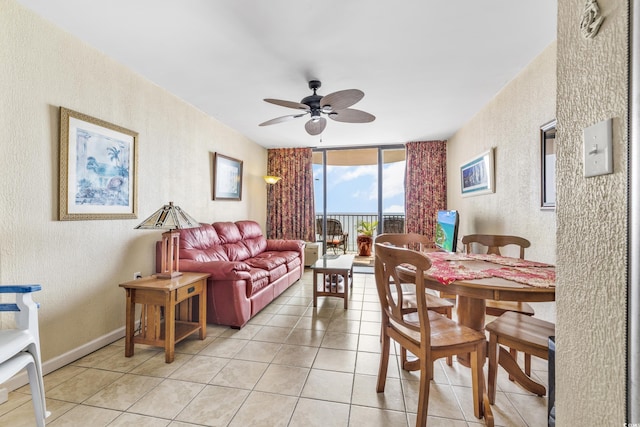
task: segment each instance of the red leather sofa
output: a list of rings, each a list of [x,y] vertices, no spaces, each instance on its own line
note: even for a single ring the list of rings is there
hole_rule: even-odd
[[[239,221],[235,222],[216,222],[211,225],[203,224],[199,228],[180,229],[179,271],[204,272],[211,274],[207,283],[207,322],[241,328],[256,314],[301,277],[304,269],[304,242],[300,240],[267,240],[263,235],[260,225],[254,221]],[[158,244],[156,259],[158,265],[160,258]]]

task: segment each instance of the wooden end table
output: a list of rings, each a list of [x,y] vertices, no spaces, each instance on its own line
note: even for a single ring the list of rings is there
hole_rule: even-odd
[[[348,309],[348,291],[353,282],[353,265],[354,255],[329,256],[325,255],[316,261],[311,267],[313,271],[313,287],[314,291],[313,302],[313,306],[317,307],[317,296],[329,296],[340,297],[344,299],[344,309]],[[322,282],[318,285],[317,276],[322,273]],[[338,280],[342,277],[342,283]]]
[[[134,353],[134,343],[165,347],[165,363],[173,363],[175,343],[198,331],[201,340],[206,338],[206,285],[209,274],[184,272],[181,276],[170,279],[160,279],[155,276],[150,276],[120,284],[126,291],[126,323],[125,356],[130,358]],[[135,329],[135,304],[142,304],[140,326],[137,335]],[[193,297],[198,296],[196,307]]]

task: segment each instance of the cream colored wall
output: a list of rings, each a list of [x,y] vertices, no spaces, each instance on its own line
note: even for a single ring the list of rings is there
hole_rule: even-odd
[[[628,57],[628,2],[621,0],[597,0],[605,20],[597,36],[592,39],[583,39],[578,25],[585,2],[581,0],[558,1],[558,200],[557,255],[558,263],[557,326],[557,425],[622,426],[625,420],[625,361],[627,225],[627,171]],[[613,118],[613,146],[614,174],[589,178],[583,178],[583,128],[608,118]]]
[[[504,234],[521,236],[531,241],[532,245],[526,252],[527,258],[555,264],[555,239],[556,215],[554,211],[540,210],[540,126],[555,118],[556,94],[556,42],[549,46],[513,80],[506,85],[492,100],[454,135],[447,143],[447,204],[449,209],[460,210],[459,240],[466,234]],[[495,193],[462,198],[460,188],[460,165],[492,147],[494,148],[495,179]],[[505,253],[517,256],[517,252]],[[516,251],[514,247],[506,251]]]
[[[35,296],[41,304],[40,317],[43,360],[54,358],[124,326],[124,292],[117,284],[132,279],[133,272],[152,273],[154,256],[153,245],[161,233],[134,229],[139,222],[168,201],[174,201],[202,223],[224,220],[253,219],[264,225],[266,213],[265,185],[262,176],[266,171],[266,150],[235,131],[191,106],[68,34],[54,27],[11,0],[0,0],[0,130],[2,180],[0,184],[0,283],[41,283],[44,289]],[[139,132],[138,192],[138,220],[58,221],[58,141],[60,105]],[[212,176],[211,155],[215,151],[244,161],[243,201],[212,201]]]

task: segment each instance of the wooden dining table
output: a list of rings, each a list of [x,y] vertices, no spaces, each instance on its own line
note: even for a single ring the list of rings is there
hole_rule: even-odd
[[[479,331],[484,331],[485,321],[486,300],[532,302],[547,302],[555,300],[555,266],[528,260],[491,255],[449,253],[444,252],[426,252],[432,263],[432,267],[425,276],[425,286],[436,291],[457,295],[457,318],[459,323]],[[508,351],[501,349],[499,359],[500,363],[518,383],[535,394],[544,394],[544,387],[531,379],[519,367]],[[403,281],[415,282],[415,272],[408,266],[398,273]],[[469,366],[468,355],[460,354],[457,358],[462,365]]]

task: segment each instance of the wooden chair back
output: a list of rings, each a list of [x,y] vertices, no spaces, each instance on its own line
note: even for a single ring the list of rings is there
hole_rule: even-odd
[[[412,335],[415,341],[413,347],[429,346],[430,340],[430,329],[428,320],[427,307],[425,299],[424,272],[430,268],[431,264],[426,256],[418,252],[399,247],[376,244],[375,249],[375,277],[377,289],[382,309],[383,322],[393,331],[392,338],[399,338],[403,340]],[[409,323],[405,317],[405,291],[402,286],[403,282],[398,275],[398,267],[406,263],[416,267],[415,292],[410,291],[412,303],[414,300],[417,308],[412,317],[413,322]],[[419,320],[419,324],[415,324],[415,320]]]
[[[487,254],[501,255],[500,248],[505,246],[512,245],[519,246],[519,258],[524,259],[525,249],[531,246],[530,241],[519,236],[502,235],[471,234],[463,237],[462,240],[466,253],[472,253],[471,244],[476,243],[487,247]]]
[[[402,247],[421,252],[424,252],[425,249],[433,247],[433,241],[432,241],[424,235],[413,233],[384,233],[377,236],[374,241],[376,243],[387,243],[398,247]]]
[[[416,426],[422,427],[426,426],[430,383],[433,373],[433,361],[439,358],[448,357],[458,353],[470,353],[470,358],[474,414],[478,418],[485,417],[486,425],[493,425],[493,419],[487,398],[485,403],[484,395],[483,360],[486,338],[484,333],[465,327],[446,317],[428,309],[426,301],[425,272],[432,266],[429,258],[423,253],[400,247],[376,243],[375,248],[375,273],[376,285],[382,310],[381,335],[382,346],[377,385],[377,393],[384,392],[388,367],[391,338],[403,348],[417,356],[420,373],[420,380]],[[404,310],[405,300],[404,283],[398,272],[408,268],[415,271],[415,289],[412,293],[417,305],[417,310],[408,313]]]

